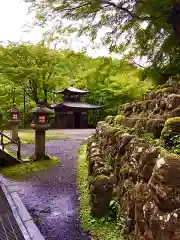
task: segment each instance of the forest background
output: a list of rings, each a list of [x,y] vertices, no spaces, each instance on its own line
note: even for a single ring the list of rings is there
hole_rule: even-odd
[[[67,28],[69,32],[77,31],[79,35],[87,34],[92,41],[96,39],[99,30],[103,27],[111,29],[107,31],[102,40],[102,44],[108,46],[110,51],[124,56],[120,59],[113,59],[109,57],[89,58],[84,52],[74,52],[69,49],[58,49],[50,44],[55,40],[51,38],[43,40],[37,44],[23,43],[1,43],[0,48],[0,96],[2,121],[7,123],[8,115],[8,110],[15,101],[21,112],[21,126],[25,127],[28,124],[31,117],[31,111],[36,105],[39,99],[42,99],[49,104],[61,101],[60,96],[56,96],[52,91],[71,86],[83,89],[88,89],[91,93],[86,101],[90,103],[102,105],[103,109],[100,113],[100,120],[109,115],[115,115],[120,105],[135,100],[140,100],[147,92],[158,84],[164,83],[169,77],[180,73],[180,65],[178,60],[180,53],[179,44],[173,30],[167,23],[167,17],[171,10],[171,1],[129,1],[130,0],[116,1],[105,0],[97,1],[75,1],[71,0],[65,1],[58,0],[32,1],[27,2],[32,2],[31,11],[36,12],[36,18],[39,24],[45,27],[49,22],[54,23],[53,30],[59,32],[60,38],[63,33],[63,26],[59,24],[59,19],[70,19],[74,21],[81,21],[77,29]],[[133,60],[136,56],[148,58],[148,67],[142,67],[134,63]],[[90,116],[90,124],[92,119]]]

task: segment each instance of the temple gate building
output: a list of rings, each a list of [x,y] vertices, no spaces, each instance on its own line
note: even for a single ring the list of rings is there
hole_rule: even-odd
[[[54,126],[55,128],[68,129],[74,128],[77,129],[84,129],[88,128],[88,112],[90,111],[94,111],[93,117],[96,124],[99,119],[98,118],[98,113],[101,108],[101,106],[97,105],[89,104],[83,101],[87,96],[90,92],[78,89],[73,87],[68,87],[70,88],[65,88],[64,90],[54,91],[55,94],[62,94],[64,95],[64,99],[60,102],[50,106],[54,109],[55,113],[55,119]]]

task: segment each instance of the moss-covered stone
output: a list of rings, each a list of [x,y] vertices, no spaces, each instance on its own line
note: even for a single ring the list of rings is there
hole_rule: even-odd
[[[135,102],[133,106],[133,113],[138,114],[142,112],[144,108],[143,107],[143,103],[141,102]]]
[[[112,124],[114,119],[114,116],[108,116],[105,118],[105,122],[109,124]]]
[[[122,121],[124,118],[124,116],[120,114],[118,114],[114,119],[113,124],[114,122],[115,127],[117,125],[121,125]]]
[[[136,135],[139,136],[141,136],[146,130],[147,123],[147,119],[142,119],[144,118],[140,119],[136,122],[136,123],[134,127]]]
[[[165,122],[163,119],[151,119],[147,121],[147,125],[146,126],[147,132],[152,133],[154,138],[160,138],[162,130],[164,126]]]
[[[178,94],[170,94],[168,97],[169,104],[171,105],[172,109],[174,109],[180,106],[180,95]]]
[[[92,215],[96,217],[102,217],[106,215],[107,215],[109,208],[110,201],[112,200],[113,185],[114,183],[112,179],[105,175],[102,174],[93,179],[90,189],[91,193],[91,207]]]
[[[180,132],[180,117],[176,117],[174,118],[170,118],[166,121],[163,129],[161,133],[161,138],[166,142],[164,143],[168,143],[168,140],[169,142],[171,138],[179,134]]]
[[[172,125],[173,125],[180,122],[180,117],[176,117],[174,118],[170,118],[165,122],[165,126]]]
[[[165,88],[159,89],[154,92],[159,93],[164,93],[167,92],[165,93],[169,92],[167,87]]]
[[[121,152],[121,154],[125,152],[126,148],[126,147],[129,143],[135,136],[133,135],[127,134],[129,133],[126,133],[122,134],[120,136],[116,136],[118,150],[120,154]]]
[[[124,114],[126,117],[130,116],[133,112],[133,104],[131,103],[126,103],[124,106]]]
[[[138,117],[138,119],[134,117],[124,117],[122,120],[121,124],[123,124],[121,125],[127,128],[133,128],[138,120],[140,119]]]
[[[92,179],[89,181],[90,189],[92,213],[96,216],[104,216],[108,211],[108,206],[110,199],[118,200],[125,222],[123,228],[127,227],[128,232],[133,232],[136,239],[149,239],[153,240],[158,239],[174,240],[179,239],[180,226],[179,222],[180,216],[180,164],[180,156],[170,152],[180,152],[180,83],[174,81],[169,81],[155,92],[151,92],[144,98],[144,102],[135,102],[126,104],[120,107],[119,114],[112,120],[107,118],[105,122],[100,122],[97,127],[96,132],[96,143],[89,144],[89,160],[92,164],[89,176]],[[171,148],[169,152],[165,147],[172,142],[177,149]],[[98,147],[100,155],[93,155]],[[113,194],[110,189],[114,189]]]
[[[98,124],[96,130],[96,131],[98,135],[103,135],[105,137],[114,137],[117,132],[122,131],[123,131],[123,128],[120,126],[115,127],[104,122],[102,122]]]
[[[171,116],[172,114],[172,118],[177,117],[179,117],[180,115],[180,107],[178,107],[173,110],[172,111]]]

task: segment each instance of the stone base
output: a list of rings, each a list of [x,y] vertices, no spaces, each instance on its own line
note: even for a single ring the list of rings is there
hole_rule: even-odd
[[[33,124],[35,123],[31,124],[32,129],[40,131],[44,130],[44,131],[49,129],[50,128],[50,124]]]
[[[30,160],[33,161],[47,160],[50,160],[50,157],[47,155],[45,155],[41,156],[43,155],[39,156],[32,155],[31,157],[30,155]]]

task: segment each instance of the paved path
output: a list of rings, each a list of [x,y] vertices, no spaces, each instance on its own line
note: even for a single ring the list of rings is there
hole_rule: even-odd
[[[48,153],[57,157],[61,160],[59,165],[50,168],[38,174],[34,174],[32,178],[27,181],[12,182],[19,190],[19,195],[32,216],[32,217],[37,218],[37,225],[41,232],[47,240],[86,240],[91,239],[88,234],[83,231],[80,226],[80,222],[78,214],[78,194],[76,181],[77,163],[76,158],[78,149],[83,139],[87,138],[87,133],[81,133],[81,140],[75,140],[80,138],[78,135],[71,140],[66,141],[60,140],[49,141],[46,146],[46,149]],[[26,147],[26,153],[32,154],[34,148],[33,144]]]

